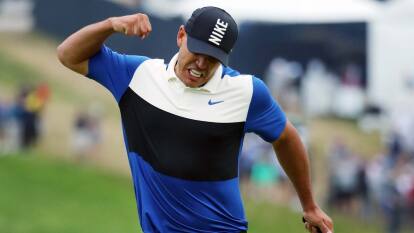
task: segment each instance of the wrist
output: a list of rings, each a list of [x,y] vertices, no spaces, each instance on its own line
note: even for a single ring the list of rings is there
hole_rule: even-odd
[[[306,192],[302,190],[302,192],[298,192],[298,194],[303,211],[310,211],[319,208],[313,197],[312,191],[309,188]]]
[[[113,33],[116,32],[115,27],[115,21],[117,17],[111,17],[109,18],[108,18],[104,21],[105,27]]]
[[[319,206],[313,201],[305,203],[302,204],[302,208],[304,212],[312,211],[319,208]]]

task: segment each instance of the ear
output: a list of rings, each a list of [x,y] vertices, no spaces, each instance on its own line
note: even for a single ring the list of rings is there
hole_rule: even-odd
[[[181,47],[182,44],[184,40],[184,38],[186,35],[185,28],[184,30],[184,25],[181,25],[178,31],[177,36],[177,46],[180,47]]]

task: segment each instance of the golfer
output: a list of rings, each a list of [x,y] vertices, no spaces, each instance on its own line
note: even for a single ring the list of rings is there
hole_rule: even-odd
[[[227,66],[229,55],[237,39],[238,31],[235,21],[226,11],[215,7],[205,7],[195,10],[185,25],[179,27],[177,37],[178,52],[168,61],[141,56],[120,54],[105,46],[104,41],[115,33],[146,38],[152,30],[149,18],[143,13],[110,18],[84,27],[67,38],[58,48],[58,59],[67,67],[98,82],[112,93],[118,103],[122,119],[124,137],[133,180],[140,224],[144,233],[197,232],[225,233],[247,232],[248,227],[239,190],[238,161],[245,133],[253,132],[272,144],[280,162],[293,184],[301,201],[306,230],[317,233],[317,227],[324,233],[333,232],[333,222],[318,206],[314,199],[311,188],[308,158],[297,132],[273,98],[262,81],[251,75],[243,75]]]

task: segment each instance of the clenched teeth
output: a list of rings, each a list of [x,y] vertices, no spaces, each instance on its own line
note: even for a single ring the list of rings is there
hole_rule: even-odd
[[[195,70],[194,69],[190,69],[190,74],[193,76],[198,78],[202,77],[203,73]]]

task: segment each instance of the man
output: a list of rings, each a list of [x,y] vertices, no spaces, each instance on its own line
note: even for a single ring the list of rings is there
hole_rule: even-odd
[[[247,226],[238,185],[238,157],[245,132],[255,132],[265,140],[272,143],[280,161],[294,185],[301,201],[306,228],[311,232],[317,232],[317,226],[323,233],[332,232],[333,228],[332,220],[316,205],[312,194],[309,173],[309,165],[305,150],[296,131],[277,104],[271,97],[264,83],[251,75],[242,75],[226,66],[229,54],[238,36],[237,25],[231,16],[223,10],[215,7],[204,7],[194,11],[186,25],[179,28],[177,36],[178,52],[167,65],[163,60],[144,57],[118,54],[102,44],[110,35],[117,33],[144,38],[148,36],[152,29],[148,18],[144,13],[111,18],[85,27],[68,37],[58,48],[58,57],[65,66],[102,84],[112,93],[119,104],[130,165],[133,179],[141,226],[144,232],[247,232]]]

